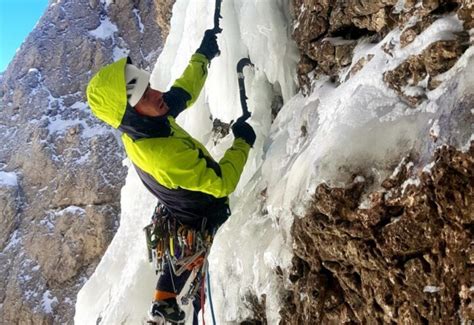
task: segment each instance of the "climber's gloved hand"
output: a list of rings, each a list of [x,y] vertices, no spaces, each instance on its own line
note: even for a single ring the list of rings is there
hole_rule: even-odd
[[[210,61],[220,53],[220,51],[217,42],[217,38],[215,30],[211,29],[207,29],[209,30],[206,30],[202,41],[200,46],[199,47],[196,52],[204,55]]]
[[[255,142],[256,138],[256,135],[252,127],[247,123],[246,122],[237,120],[233,125],[232,127],[232,131],[234,135],[235,138],[241,138],[247,143],[251,146],[253,146]]]

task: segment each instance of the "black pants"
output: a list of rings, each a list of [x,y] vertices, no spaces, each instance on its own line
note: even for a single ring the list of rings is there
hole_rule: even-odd
[[[156,290],[178,294],[180,294],[188,279],[192,271],[186,271],[179,276],[175,275],[169,262],[166,262],[162,273],[159,278],[156,286]],[[206,223],[206,228],[212,232],[214,232],[227,220],[230,215],[230,210],[228,207],[218,212],[215,210]],[[201,308],[199,289],[198,292],[194,298],[193,302],[194,310],[194,317],[193,324],[197,324],[197,315]],[[168,217],[173,218],[173,216],[163,208],[165,206],[158,202],[157,211],[161,211],[161,216],[165,215]],[[197,224],[200,226],[192,225],[192,228],[201,229],[202,223],[201,219]]]
[[[182,274],[180,276],[176,276],[173,272],[171,267],[168,261],[164,267],[163,273],[161,274],[159,278],[156,286],[156,290],[162,291],[171,292],[178,294],[181,292],[191,274],[191,271],[186,271]],[[194,310],[193,317],[193,324],[198,325],[198,315],[201,309],[201,287],[199,289],[193,298],[193,306]],[[201,277],[200,273],[196,276]]]

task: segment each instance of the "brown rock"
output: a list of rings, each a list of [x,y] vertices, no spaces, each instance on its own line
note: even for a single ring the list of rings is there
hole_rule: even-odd
[[[352,26],[351,20],[351,16],[347,15],[345,11],[345,6],[343,3],[341,6],[337,6],[333,7],[329,17],[329,30],[330,35],[340,31],[348,28]]]
[[[160,28],[161,32],[161,36],[163,40],[166,40],[169,33],[171,16],[172,16],[172,9],[174,4],[176,0],[154,0],[155,4],[156,12],[156,19],[157,23]]]
[[[439,86],[442,80],[436,79],[437,76],[451,69],[467,48],[465,41],[466,37],[465,33],[458,34],[456,40],[440,41],[435,42],[430,45],[419,55],[411,56],[394,70],[388,71],[384,74],[384,80],[389,87],[397,91],[401,98],[413,107],[416,107],[425,97],[424,92],[427,89],[431,90]],[[407,86],[418,86],[423,92],[420,94],[413,95],[403,90]],[[426,78],[428,77],[428,84],[420,88],[419,83]]]
[[[428,74],[432,77],[447,71],[456,63],[458,59],[464,52],[468,47],[465,43],[465,37],[459,36],[457,40],[437,41],[430,45],[427,49],[423,51],[423,60]]]
[[[383,28],[388,26],[389,24],[388,16],[384,8],[383,8],[369,16],[355,17],[352,20],[355,26],[362,29],[373,30],[371,31],[381,32]]]
[[[300,60],[297,66],[297,70],[298,82],[300,86],[302,91],[304,94],[308,94],[310,91],[311,85],[311,81],[308,75],[317,65],[317,62],[314,61],[307,56],[305,55],[301,55]]]
[[[352,52],[356,44],[355,42],[338,39],[324,39],[324,40],[312,43],[310,48],[307,53],[310,59],[318,62],[318,67],[326,74],[333,76],[337,75],[337,72],[343,67],[350,65],[352,58]]]
[[[77,274],[80,268],[93,262],[97,263],[105,251],[114,234],[113,230],[117,212],[107,207],[95,206],[88,206],[84,209],[75,207],[55,212],[51,211],[46,222],[40,223],[37,230],[29,235],[27,247],[29,255],[37,261],[42,271],[42,275],[48,280],[49,284],[61,284],[74,278]]]
[[[12,233],[17,226],[19,221],[17,217],[20,206],[20,196],[19,189],[18,185],[12,185],[0,184],[0,251],[3,250]]]
[[[414,8],[417,2],[417,0],[405,0],[404,3],[404,8],[407,12],[408,11]]]
[[[310,0],[293,0],[294,6],[295,27],[293,35],[303,57],[308,57],[317,63],[309,73],[304,69],[299,69],[298,78],[301,88],[306,89],[311,82],[308,74],[326,74],[337,80],[336,74],[353,58],[348,58],[344,49],[344,61],[338,60],[338,65],[331,58],[336,51],[329,48],[327,44],[323,44],[325,39],[333,37],[340,37],[357,42],[365,37],[376,35],[379,40],[397,25],[403,30],[400,40],[401,46],[404,47],[411,43],[417,36],[438,18],[444,15],[456,12],[463,21],[466,29],[472,28],[474,17],[474,6],[470,0],[405,0],[403,8],[397,7],[398,11],[394,14],[394,7],[398,4],[398,0],[385,0],[369,1],[363,0],[339,1],[335,2]],[[418,105],[424,99],[424,95],[411,95],[403,94],[404,100],[414,106]],[[391,53],[390,47],[396,44],[387,43],[383,48],[387,53]],[[439,84],[439,80],[432,80],[429,86],[431,90]],[[440,55],[439,61],[444,61],[444,56],[438,53],[434,55]],[[415,17],[417,22],[412,26]],[[431,75],[430,80],[435,77]]]
[[[400,39],[400,43],[402,48],[414,41],[415,37],[416,39],[417,34],[416,30],[412,28],[408,28],[401,34]]]
[[[471,225],[474,219],[474,141],[469,152],[461,152],[449,147],[442,147],[436,151],[431,174],[423,173],[419,185],[409,186],[403,191],[401,181],[411,176],[406,171],[407,162],[400,165],[397,181],[391,185],[389,201],[384,193],[374,193],[371,208],[358,209],[362,188],[352,185],[346,188],[332,188],[323,184],[317,188],[312,206],[306,217],[295,220],[293,231],[295,250],[294,269],[288,294],[288,300],[281,313],[283,324],[356,323],[386,323],[409,324],[428,323],[453,324],[459,322],[459,314],[466,320],[472,319],[472,276],[474,269]],[[372,213],[380,217],[372,222],[364,222],[365,218]]]
[[[413,107],[415,107],[425,98],[423,93],[415,96],[406,94],[403,89],[407,86],[415,86],[427,77],[426,68],[422,60],[421,56],[411,56],[394,70],[388,71],[384,74],[384,80],[390,88],[395,89],[402,99]]]
[[[470,30],[468,29],[474,28],[474,4],[472,1],[468,0],[464,0],[458,12],[458,15],[459,19],[463,21],[463,25],[465,30]]]
[[[358,73],[374,56],[375,55],[370,54],[366,56],[368,57],[363,57],[358,60],[352,67],[349,74],[349,77],[351,77]]]
[[[424,16],[428,14],[436,9],[440,6],[440,0],[422,0],[421,2],[421,6],[420,7],[423,13],[422,16]],[[441,0],[442,1],[444,0]]]
[[[302,15],[300,24],[295,29],[293,35],[300,45],[301,49],[306,49],[312,41],[316,40],[327,31],[328,23],[325,18],[313,13],[308,13],[306,10]],[[308,28],[305,26],[311,26]],[[302,28],[304,26],[307,28]]]

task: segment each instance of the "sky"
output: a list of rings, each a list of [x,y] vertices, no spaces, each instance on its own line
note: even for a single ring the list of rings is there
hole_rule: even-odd
[[[44,12],[48,4],[48,0],[0,0],[0,72],[3,72],[7,67],[9,63],[27,36],[32,30]]]

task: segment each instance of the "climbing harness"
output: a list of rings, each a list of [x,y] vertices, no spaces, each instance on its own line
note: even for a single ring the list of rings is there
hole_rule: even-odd
[[[190,278],[190,282],[187,291],[181,294],[181,304],[186,305],[190,303],[197,295],[201,289],[201,307],[204,315],[204,289],[206,274],[208,268],[207,259],[214,236],[216,230],[210,230],[206,229],[206,218],[204,218],[200,229],[198,230],[179,223],[160,202],[158,203],[152,216],[152,222],[144,228],[148,253],[147,253],[149,261],[154,264],[156,274],[163,271],[165,267],[169,267],[170,272],[178,276],[182,275],[186,271],[191,271]],[[147,321],[148,324],[155,325],[160,324],[154,321]]]
[[[146,238],[148,259],[155,267],[156,274],[163,271],[167,261],[176,276],[180,276],[186,271],[191,271],[202,266],[212,243],[213,235],[210,230],[205,228],[206,219],[204,218],[201,229],[197,230],[188,226],[182,224],[172,217],[166,208],[160,202],[156,207],[152,218],[152,222],[144,228]]]

